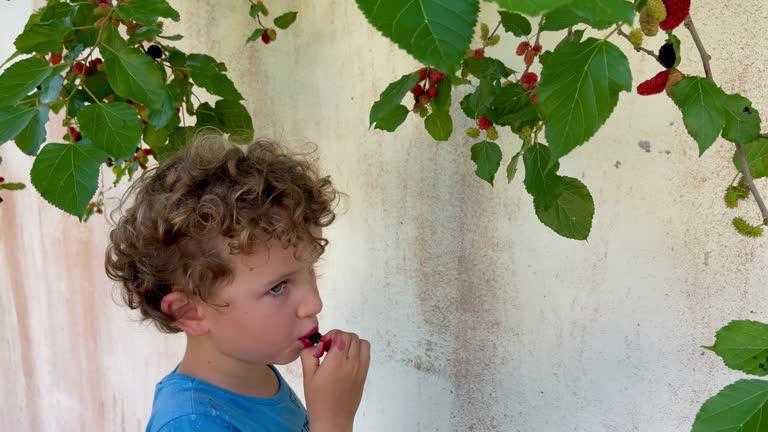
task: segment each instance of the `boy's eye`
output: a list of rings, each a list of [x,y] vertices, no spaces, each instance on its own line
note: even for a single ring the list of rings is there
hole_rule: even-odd
[[[270,294],[275,295],[280,295],[284,291],[286,283],[284,282],[280,282],[272,288],[269,290]]]

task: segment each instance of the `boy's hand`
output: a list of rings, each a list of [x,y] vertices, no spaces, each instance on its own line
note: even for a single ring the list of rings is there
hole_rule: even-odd
[[[331,340],[331,347],[322,363],[319,359],[323,351],[323,343],[304,349],[301,353],[301,360],[303,369],[305,398],[312,432],[351,432],[355,415],[360,403],[370,361],[370,343],[366,340],[360,339],[356,334],[344,332],[340,330],[332,330],[323,337],[323,341]]]

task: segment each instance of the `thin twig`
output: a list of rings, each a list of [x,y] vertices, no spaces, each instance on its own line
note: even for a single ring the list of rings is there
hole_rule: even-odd
[[[659,60],[657,54],[650,50],[642,47],[641,46],[637,47],[636,48],[633,44],[634,49],[638,52],[643,52],[654,58],[658,63]],[[617,31],[619,35],[620,35],[626,39],[631,43],[631,40],[628,34],[625,32],[619,27],[617,27]]]
[[[536,37],[534,44],[534,46],[538,46],[540,42],[540,37],[542,30],[542,25],[544,21],[544,16],[542,16],[539,22]],[[523,73],[527,73],[529,70],[531,65],[526,65],[526,67]]]
[[[539,45],[540,37],[542,30],[542,28],[541,28],[544,22],[545,17],[543,16],[542,16],[538,24],[538,29],[535,41],[535,45]]]
[[[750,171],[748,162],[742,145],[735,143],[736,148],[740,163],[745,185],[747,185],[761,212],[763,220],[763,224],[768,224],[768,210],[758,190],[755,185]],[[684,22],[693,39],[701,58],[707,79],[713,79],[710,64],[711,57],[706,51],[693,23],[691,16],[689,15]]]
[[[688,15],[684,22],[685,27],[688,29],[700,54],[703,65],[705,72],[706,77],[713,80],[713,77],[710,65],[711,56],[707,53],[693,23],[692,19],[690,15]]]
[[[741,166],[745,185],[747,185],[759,207],[763,218],[763,224],[768,225],[768,210],[754,183],[752,176],[750,172],[749,165],[742,145],[735,143]]]
[[[495,28],[491,34],[489,35],[488,39],[490,39],[495,36],[496,33],[502,24],[501,19],[497,24]]]

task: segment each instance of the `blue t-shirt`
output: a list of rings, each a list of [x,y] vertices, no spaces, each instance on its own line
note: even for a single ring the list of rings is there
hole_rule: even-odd
[[[269,365],[279,379],[279,392],[272,398],[258,398],[238,394],[187,375],[176,373],[175,369],[157,384],[154,399],[151,418],[145,431],[150,432],[309,432],[309,423],[306,409],[274,366]]]

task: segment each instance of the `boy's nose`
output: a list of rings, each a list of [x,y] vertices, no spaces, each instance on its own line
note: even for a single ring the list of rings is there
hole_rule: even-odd
[[[322,309],[323,305],[316,285],[314,285],[303,298],[297,311],[298,318],[302,318],[312,317],[318,315]]]

